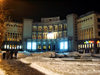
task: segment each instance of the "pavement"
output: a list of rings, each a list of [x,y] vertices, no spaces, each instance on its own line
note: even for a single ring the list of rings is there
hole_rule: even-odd
[[[40,72],[33,68],[29,67],[29,64],[25,64],[15,59],[7,59],[9,60],[5,59],[2,59],[2,55],[0,52],[0,70],[1,68],[4,72],[5,70],[5,75],[44,75],[44,74]],[[21,58],[20,56],[19,58]],[[19,55],[20,55],[20,54],[19,53]]]

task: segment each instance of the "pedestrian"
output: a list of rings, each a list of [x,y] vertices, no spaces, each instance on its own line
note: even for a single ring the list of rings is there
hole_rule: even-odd
[[[10,53],[7,49],[6,54],[6,59],[9,59]]]
[[[2,56],[3,56],[3,59],[5,59],[6,53],[4,52]]]
[[[11,50],[10,53],[10,58],[13,59],[13,50]]]
[[[15,55],[15,59],[17,59],[17,55],[18,51],[16,49],[14,53]]]

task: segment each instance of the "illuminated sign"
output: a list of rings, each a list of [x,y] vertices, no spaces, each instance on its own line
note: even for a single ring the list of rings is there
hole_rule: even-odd
[[[84,44],[90,44],[94,43],[94,41],[85,41]]]
[[[100,42],[99,40],[95,43],[99,44]]]

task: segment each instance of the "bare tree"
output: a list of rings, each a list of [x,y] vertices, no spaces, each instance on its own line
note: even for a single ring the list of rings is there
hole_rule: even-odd
[[[6,27],[4,23],[5,23],[6,19],[7,12],[5,6],[6,8],[6,1],[4,0],[0,0],[0,49],[4,40],[5,35]]]

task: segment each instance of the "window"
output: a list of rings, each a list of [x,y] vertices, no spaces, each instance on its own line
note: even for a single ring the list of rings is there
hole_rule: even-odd
[[[31,42],[27,42],[27,49],[31,49]]]
[[[32,42],[32,50],[36,50],[36,42]]]
[[[84,43],[83,45],[83,49],[85,47]]]
[[[33,31],[37,31],[37,27],[35,26],[33,26]]]
[[[98,36],[100,36],[100,32],[98,32]]]
[[[46,49],[46,46],[44,44],[43,49]]]
[[[68,42],[67,41],[65,42],[60,42],[60,49],[66,50],[67,48],[68,50]]]
[[[100,18],[99,17],[97,21],[100,22]]]
[[[100,25],[98,25],[98,29],[100,29]]]
[[[87,44],[87,48],[89,48],[89,44]]]
[[[80,45],[78,45],[78,49],[80,49]]]
[[[86,45],[85,43],[85,47],[86,49]]]
[[[38,31],[42,31],[42,26],[38,26]]]

